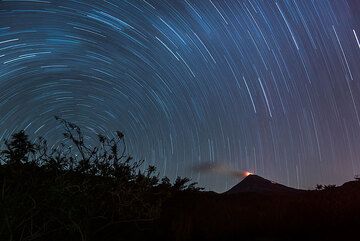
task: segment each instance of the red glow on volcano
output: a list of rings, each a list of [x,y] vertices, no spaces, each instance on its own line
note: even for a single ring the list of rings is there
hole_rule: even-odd
[[[245,171],[244,176],[246,177],[253,174],[254,173],[248,172],[250,171]]]

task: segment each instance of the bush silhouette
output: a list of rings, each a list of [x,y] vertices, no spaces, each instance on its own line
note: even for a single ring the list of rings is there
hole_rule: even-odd
[[[98,135],[98,145],[92,147],[85,142],[84,135],[80,127],[61,118],[55,117],[63,125],[65,141],[57,147],[49,148],[46,139],[40,138],[31,143],[25,132],[21,131],[12,135],[10,140],[5,141],[5,148],[0,153],[1,160],[0,173],[1,202],[0,213],[0,240],[78,240],[87,241],[111,232],[120,237],[134,237],[134,229],[139,235],[155,221],[159,218],[162,203],[178,191],[196,191],[200,190],[195,183],[190,183],[188,178],[177,178],[173,185],[166,176],[160,181],[155,166],[149,166],[143,172],[139,169],[145,162],[135,160],[127,153],[125,140],[122,132],[117,131],[112,139],[102,135]]]
[[[5,159],[5,163],[12,164],[17,164],[24,163],[28,162],[29,156],[29,154],[34,154],[36,149],[34,144],[32,144],[28,139],[28,137],[23,130],[13,135],[11,140],[9,141],[5,141],[6,149],[6,150],[1,151],[1,156]]]

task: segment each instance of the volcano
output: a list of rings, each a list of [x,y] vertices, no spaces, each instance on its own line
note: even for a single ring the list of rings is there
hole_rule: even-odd
[[[301,190],[288,187],[284,185],[276,183],[261,177],[257,175],[251,174],[246,177],[240,182],[225,193],[226,194],[232,194],[249,192],[258,193],[287,193],[292,192],[290,193],[301,191]]]

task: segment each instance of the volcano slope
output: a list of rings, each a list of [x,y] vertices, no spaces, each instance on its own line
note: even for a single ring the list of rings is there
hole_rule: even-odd
[[[341,186],[328,188],[324,190],[298,190],[277,184],[258,176],[250,175],[227,192],[220,194],[212,192],[182,193],[169,200],[164,206],[159,224],[159,232],[162,237],[168,240],[260,240],[268,241],[285,240],[348,240],[354,237],[360,237],[359,231],[360,219],[360,181],[350,181]]]

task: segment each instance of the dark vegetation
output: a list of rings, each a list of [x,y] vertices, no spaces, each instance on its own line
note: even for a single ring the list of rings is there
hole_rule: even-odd
[[[5,141],[5,148],[0,153],[1,158],[0,175],[0,240],[107,240],[121,240],[138,239],[145,236],[149,232],[155,233],[154,222],[159,219],[163,202],[178,192],[194,192],[200,190],[195,183],[189,183],[190,179],[178,177],[172,185],[166,176],[160,180],[154,166],[148,166],[145,171],[140,171],[144,161],[134,161],[126,151],[126,146],[123,133],[118,131],[113,139],[102,135],[98,135],[98,146],[92,147],[85,143],[84,135],[78,126],[63,119],[56,117],[64,127],[64,142],[55,148],[49,148],[45,139],[41,138],[32,143],[24,131],[14,134],[10,140]]]
[[[48,241],[74,240],[78,241],[145,240],[249,240],[269,241],[284,240],[359,240],[358,228],[360,224],[360,178],[338,187],[331,185],[318,185],[314,191],[291,191],[259,177],[250,178],[239,186],[244,192],[219,194],[211,192],[203,192],[186,178],[177,178],[173,184],[167,177],[160,179],[154,166],[143,167],[143,161],[134,161],[127,152],[123,133],[117,131],[114,138],[98,135],[98,146],[86,145],[84,135],[79,127],[58,117],[64,128],[64,141],[57,148],[50,148],[44,139],[40,138],[32,143],[24,131],[12,135],[11,139],[5,142],[5,146],[1,152],[0,179],[0,240],[23,241],[27,240]],[[262,181],[260,187],[254,193],[251,188],[255,183],[248,180]],[[276,191],[272,192],[274,185],[277,185]]]
[[[168,204],[165,212],[168,216],[163,217],[163,226],[167,233],[167,240],[240,240],[279,241],[283,240],[292,241],[297,240],[301,241],[308,240],[360,240],[360,181],[351,181],[341,186],[323,190],[303,191],[295,193],[268,192],[264,193],[253,192],[233,194],[222,194],[198,193],[178,195]]]
[[[207,193],[198,193],[179,195],[170,202],[165,212],[168,216],[163,217],[163,227],[167,232],[166,240],[241,240],[248,241],[252,240],[267,241],[322,240],[326,241],[333,240],[360,240],[359,230],[360,224],[360,182],[353,181],[335,189],[318,191],[308,191],[296,193],[245,193],[222,195]]]

